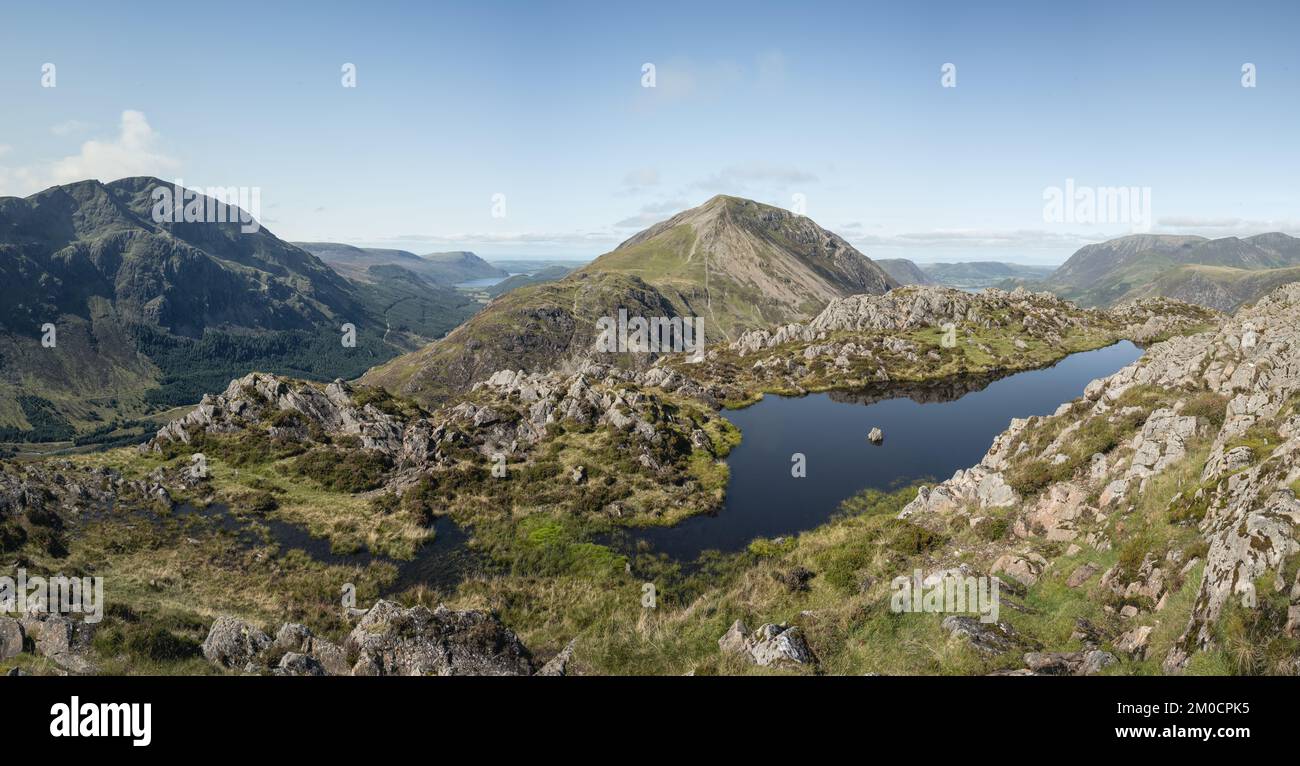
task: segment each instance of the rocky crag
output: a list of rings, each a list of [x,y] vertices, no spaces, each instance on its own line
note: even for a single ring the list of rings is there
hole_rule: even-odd
[[[1222,618],[1232,608],[1253,609],[1267,599],[1285,603],[1285,634],[1295,637],[1300,629],[1300,582],[1294,572],[1300,547],[1300,501],[1295,497],[1300,470],[1300,285],[1287,285],[1230,318],[1213,331],[1168,340],[1151,347],[1141,360],[1089,386],[1081,399],[1063,404],[1053,416],[1014,421],[995,441],[980,463],[933,487],[924,488],[900,515],[935,529],[959,522],[977,526],[991,516],[1008,519],[1013,534],[979,554],[986,570],[1029,587],[1051,571],[1070,571],[1068,587],[1089,588],[1114,604],[1114,649],[1132,656],[1144,657],[1161,622],[1176,617],[1169,612],[1171,598],[1189,577],[1194,590],[1180,634],[1161,650],[1164,671],[1181,672],[1197,652],[1218,648]],[[1072,563],[1082,550],[1122,549],[1120,559],[1108,569]]]

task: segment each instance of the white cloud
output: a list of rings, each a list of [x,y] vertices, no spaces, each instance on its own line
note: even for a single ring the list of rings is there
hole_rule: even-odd
[[[158,135],[151,127],[143,113],[132,110],[122,112],[119,134],[115,140],[91,140],[84,143],[79,153],[56,161],[51,171],[56,184],[92,178],[111,180],[127,176],[148,175],[162,176],[173,172],[180,166],[177,161],[161,153],[156,147]]]
[[[0,167],[0,193],[30,194],[55,185],[90,179],[109,181],[124,177],[142,175],[167,176],[175,173],[180,166],[179,161],[162,152],[158,146],[159,137],[149,124],[144,114],[138,111],[126,110],[121,115],[118,136],[108,139],[93,139],[82,143],[79,152],[47,163],[40,163],[14,168]]]

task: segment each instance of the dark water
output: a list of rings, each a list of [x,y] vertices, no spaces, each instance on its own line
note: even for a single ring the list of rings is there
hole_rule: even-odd
[[[387,592],[396,593],[417,584],[443,589],[452,589],[468,574],[481,566],[481,562],[467,547],[468,533],[446,517],[435,520],[433,541],[421,546],[410,560],[392,559],[376,555],[365,549],[348,553],[335,552],[327,538],[312,535],[306,527],[267,516],[243,516],[232,513],[224,504],[211,504],[200,509],[185,503],[173,509],[173,516],[179,520],[194,519],[213,524],[231,535],[242,545],[249,547],[274,543],[283,551],[302,550],[313,560],[324,564],[365,567],[372,562],[389,562],[398,568],[397,579]]]
[[[996,380],[966,380],[909,391],[818,394],[795,398],[771,396],[748,408],[726,411],[724,415],[742,430],[743,442],[727,459],[731,473],[725,506],[717,515],[693,517],[674,527],[629,530],[621,542],[647,541],[655,550],[684,561],[694,560],[703,550],[737,551],[755,538],[788,535],[821,525],[835,512],[840,502],[867,488],[888,490],[919,480],[941,480],[980,461],[995,436],[1006,428],[1012,418],[1051,414],[1062,403],[1080,396],[1090,381],[1111,374],[1140,357],[1142,351],[1127,341],[1103,349],[1071,355],[1052,367],[1016,374]],[[791,471],[793,453],[806,455],[806,478],[794,478]],[[884,443],[875,446],[865,438],[872,427],[882,428]]]

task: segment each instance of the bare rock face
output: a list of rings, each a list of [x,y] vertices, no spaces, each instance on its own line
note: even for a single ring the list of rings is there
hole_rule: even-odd
[[[420,606],[404,609],[395,603],[381,600],[374,605],[357,624],[344,644],[348,652],[359,657],[353,672],[360,675],[532,675],[534,671],[531,655],[515,635],[493,616],[477,611],[453,611],[441,606],[433,611]]]

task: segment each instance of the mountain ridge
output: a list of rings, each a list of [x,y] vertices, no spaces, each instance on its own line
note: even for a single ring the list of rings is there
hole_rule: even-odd
[[[835,298],[863,292],[882,293],[899,284],[847,242],[803,216],[741,198],[718,195],[699,206],[681,212],[626,239],[614,249],[558,281],[518,288],[500,297],[442,341],[369,371],[362,380],[386,387],[425,402],[434,402],[502,368],[541,371],[574,365],[593,352],[596,320],[626,307],[631,315],[704,318],[707,338],[732,339],[740,332],[809,318]],[[620,364],[635,364],[639,360],[623,355]]]

